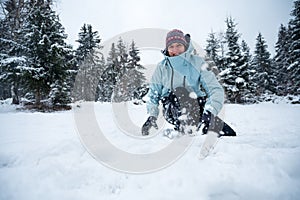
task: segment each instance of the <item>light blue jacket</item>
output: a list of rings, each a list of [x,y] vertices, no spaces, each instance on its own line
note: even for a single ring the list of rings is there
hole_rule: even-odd
[[[188,49],[183,53],[177,56],[170,57],[166,56],[157,66],[152,76],[148,95],[149,99],[147,102],[147,111],[149,115],[157,117],[159,113],[158,104],[159,106],[159,100],[163,97],[168,96],[170,90],[180,86],[184,86],[189,92],[193,92],[199,97],[207,96],[207,102],[205,106],[204,110],[210,111],[212,114],[217,115],[222,108],[224,100],[224,91],[221,85],[220,85],[212,71],[208,71],[205,66],[207,66],[204,60],[200,57],[192,54],[194,50],[193,46],[190,42]]]

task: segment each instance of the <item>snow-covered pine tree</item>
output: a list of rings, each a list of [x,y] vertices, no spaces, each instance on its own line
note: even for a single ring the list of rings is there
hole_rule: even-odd
[[[218,38],[220,48],[219,55],[219,62],[218,66],[220,71],[224,70],[225,68],[226,70],[226,54],[227,46],[227,42],[225,37],[226,37],[224,32],[219,32],[217,35],[217,40]]]
[[[127,68],[131,69],[144,70],[145,68],[144,66],[139,63],[141,59],[139,55],[140,54],[139,50],[136,46],[135,42],[133,41],[132,40],[129,50],[129,57],[128,61]],[[140,78],[143,80],[145,80],[145,76],[144,76]]]
[[[25,16],[24,0],[8,0],[0,4],[3,10],[4,18],[0,19],[0,78],[0,98],[7,98],[12,97],[12,104],[19,104],[22,89],[19,88],[22,87],[22,74],[20,69],[26,67],[26,59],[22,56],[23,48],[21,38],[20,30],[23,24]]]
[[[51,8],[52,4],[52,0],[32,0],[26,3],[28,11],[24,26],[22,29],[23,37],[23,45],[26,47],[25,54],[28,66],[22,69],[24,72],[24,76],[26,91],[35,94],[35,105],[40,107],[42,99],[44,102],[49,98],[52,104],[63,105],[70,100],[69,93],[70,88],[67,87],[61,90],[58,87],[64,86],[68,76],[69,62],[68,58],[71,58],[72,50],[70,46],[65,43],[67,36],[64,32],[64,29],[56,13]],[[68,92],[65,94],[61,94],[52,91]],[[49,94],[54,94],[59,96],[49,96]],[[55,83],[60,83],[64,85],[58,85]],[[63,99],[59,97],[67,97]]]
[[[145,82],[146,78],[142,72],[140,70],[146,69],[139,63],[140,60],[139,51],[136,46],[134,41],[132,41],[132,42],[129,49],[129,54],[128,61],[126,65],[126,71],[123,75],[121,79],[121,84],[123,95],[125,98],[121,99],[124,101],[132,100],[135,98],[139,98],[136,94],[140,92],[140,90],[145,90]]]
[[[113,99],[115,102],[128,101],[130,97],[129,98],[127,92],[128,79],[127,79],[123,76],[127,76],[128,74],[127,63],[128,65],[128,48],[127,48],[125,43],[121,37],[120,37],[117,43],[117,52],[118,66],[115,68],[116,80],[114,87],[113,94],[114,95]]]
[[[275,93],[275,83],[274,70],[272,69],[272,65],[269,51],[267,50],[267,46],[266,42],[261,33],[259,33],[256,39],[256,42],[254,54],[252,62],[252,67],[255,71],[255,73],[252,79],[256,84],[257,85],[256,92],[257,96],[261,96],[265,94],[270,94]]]
[[[117,48],[116,49],[115,43],[112,43],[111,48],[108,54],[106,65],[106,67],[102,74],[101,74],[96,94],[98,95],[96,100],[103,102],[110,102],[111,100],[112,94],[117,81],[117,79],[119,72],[119,64]]]
[[[242,40],[241,45],[241,52],[245,62],[250,63],[250,62],[252,58],[250,51],[250,49],[248,45],[245,40]]]
[[[140,70],[145,68],[139,63],[140,59],[139,55],[139,51],[135,45],[133,40],[128,50],[125,43],[120,37],[115,47],[115,43],[112,43],[111,49],[108,56],[106,65],[107,67],[101,76],[97,92],[99,101],[111,101],[113,96],[113,102],[119,102],[132,100],[137,89],[143,87],[146,79],[144,75]]]
[[[119,64],[119,71],[120,73],[118,78],[120,78],[124,73],[124,71],[126,67],[128,60],[128,54],[127,52],[128,50],[125,43],[121,37],[120,37],[117,43],[117,52]]]
[[[227,44],[226,61],[226,67],[219,75],[227,96],[227,100],[230,102],[239,103],[243,103],[244,101],[243,96],[247,87],[246,78],[247,72],[247,64],[244,59],[241,53],[240,46],[238,43],[240,36],[236,29],[236,24],[233,19],[230,17],[226,19],[226,25],[227,27],[225,36]]]
[[[128,61],[128,48],[123,39],[120,37],[117,43],[116,49],[117,47],[117,53],[118,65],[115,70],[117,76],[116,77],[116,84],[118,84],[123,75],[126,73],[126,69]]]
[[[255,94],[256,86],[255,82],[252,81],[251,78],[254,75],[255,71],[256,70],[252,70],[250,66],[251,64],[252,56],[250,52],[250,49],[248,45],[245,40],[242,40],[241,45],[241,52],[245,65],[243,66],[245,66],[244,70],[240,71],[242,72],[242,77],[244,78],[245,82],[245,87],[242,91],[242,98],[244,103],[252,103],[256,102],[256,98]]]
[[[105,65],[103,56],[100,51],[102,49],[100,35],[99,37],[98,31],[93,31],[92,25],[88,24],[84,24],[81,29],[79,35],[79,39],[75,40],[80,44],[79,45],[76,51],[76,58],[78,66],[78,70],[76,76],[76,81],[73,90],[73,99],[78,100],[95,101],[96,97],[96,93],[100,77],[104,69],[104,65]]]
[[[98,58],[97,54],[100,52],[97,52],[103,48],[100,44],[101,42],[101,40],[98,31],[93,31],[93,28],[91,24],[84,24],[81,28],[79,33],[78,34],[79,39],[75,41],[79,43],[78,49],[77,47],[75,54],[77,60],[82,61],[88,56],[91,54],[97,57],[95,58],[100,59]]]
[[[69,104],[71,101],[70,86],[68,81],[64,81],[63,79],[56,79],[55,82],[50,85],[51,89],[49,95],[51,102],[52,105],[54,110],[59,109],[57,110],[64,109],[70,109],[70,107],[66,105]]]
[[[218,68],[220,64],[219,62],[220,60],[218,54],[220,49],[220,45],[218,40],[216,36],[216,33],[212,32],[210,34],[209,32],[208,39],[206,40],[207,44],[205,50],[206,50],[206,54],[210,59],[208,60],[208,64],[211,65],[216,65]],[[211,64],[209,60],[213,61],[214,63],[215,64]]]
[[[295,0],[294,3],[294,7],[291,13],[292,18],[289,22],[290,28],[290,32],[289,36],[290,38],[288,62],[289,66],[287,67],[288,73],[287,89],[289,94],[299,95],[300,93],[300,0]]]
[[[275,55],[273,59],[274,60],[274,64],[276,80],[276,94],[281,95],[287,95],[288,92],[287,87],[287,82],[289,78],[287,75],[288,60],[289,54],[289,38],[288,29],[282,24],[281,24],[279,29],[277,43],[276,41],[275,48]]]

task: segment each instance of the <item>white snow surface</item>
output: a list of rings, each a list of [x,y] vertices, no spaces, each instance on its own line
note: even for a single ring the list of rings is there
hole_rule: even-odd
[[[76,130],[73,111],[46,113],[23,111],[17,111],[16,108],[5,102],[0,105],[0,200],[56,200],[60,199],[73,200],[108,200],[112,199],[131,200],[180,200],[184,199],[195,200],[217,199],[228,200],[240,199],[244,200],[263,199],[299,199],[300,191],[300,105],[264,103],[252,105],[225,105],[225,120],[237,130],[238,137],[224,137],[219,140],[216,146],[207,158],[200,161],[197,157],[205,136],[195,136],[195,141],[183,156],[173,164],[161,170],[145,174],[134,174],[119,172],[102,165],[91,156],[82,143]],[[104,129],[116,145],[134,152],[154,151],[170,141],[158,134],[145,148],[145,140],[126,139],[125,135],[118,129],[111,117],[111,105],[107,103],[95,103],[96,116],[105,120],[100,126],[106,127],[111,130]],[[130,116],[140,127],[147,117],[145,105],[137,105],[129,104]]]

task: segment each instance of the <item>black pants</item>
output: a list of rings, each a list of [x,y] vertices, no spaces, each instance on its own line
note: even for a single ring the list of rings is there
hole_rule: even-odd
[[[180,126],[196,126],[198,125],[204,110],[204,107],[206,103],[206,97],[202,97],[194,98],[190,97],[190,93],[183,87],[180,87],[170,92],[168,96],[161,99],[163,106],[163,114],[167,122],[174,125],[174,130],[180,130]],[[221,119],[217,116],[214,116],[214,121],[215,125],[213,130],[221,135],[226,136],[236,136],[236,132],[227,124]]]

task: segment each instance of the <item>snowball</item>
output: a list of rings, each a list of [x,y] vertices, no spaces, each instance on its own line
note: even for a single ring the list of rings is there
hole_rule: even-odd
[[[193,99],[197,99],[197,94],[194,92],[190,92],[189,95],[189,97]]]

